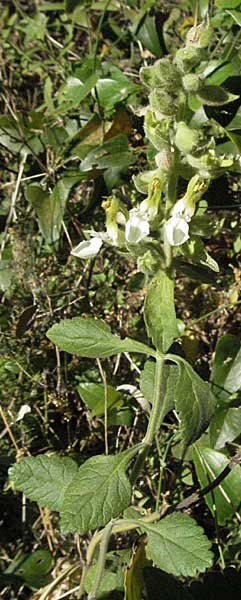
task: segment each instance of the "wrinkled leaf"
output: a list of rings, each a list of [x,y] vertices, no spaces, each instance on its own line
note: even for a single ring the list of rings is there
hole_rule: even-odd
[[[100,320],[96,320],[92,318],[75,317],[72,319],[66,319],[52,326],[47,333],[47,337],[61,349],[74,354],[87,357],[98,357],[102,358],[123,352],[139,352],[141,353],[155,355],[154,351],[140,342],[128,338],[122,339],[112,334],[109,325]]]
[[[182,438],[186,446],[191,444],[200,437],[207,427],[215,411],[217,401],[212,392],[210,384],[202,380],[198,374],[193,369],[184,359],[178,356],[170,354],[166,356],[178,364],[179,372],[179,376],[173,393],[176,407],[180,420],[180,426]]]
[[[212,565],[212,554],[210,550],[210,542],[202,530],[193,519],[184,514],[172,513],[157,523],[141,524],[140,529],[148,534],[147,553],[147,557],[151,559],[154,564],[168,573],[172,573],[176,576],[194,576],[198,572],[202,572]]]
[[[165,272],[161,272],[152,279],[147,292],[144,305],[144,318],[148,334],[156,348],[162,352],[166,352],[172,343],[175,337],[179,335],[176,322],[176,318],[174,302],[174,282],[169,278]]]
[[[105,396],[105,388],[103,384],[89,383],[80,383],[77,388],[79,394],[84,403],[85,403],[91,412],[92,416],[104,416]],[[116,407],[122,406],[123,402],[121,393],[117,391],[113,386],[107,385],[107,407],[109,411]]]
[[[241,500],[241,469],[239,465],[236,466],[221,483],[221,484],[210,493],[205,496],[205,500],[209,508],[213,515],[216,515],[217,521],[221,525],[225,523],[226,519],[232,516],[235,511],[239,508]],[[229,461],[226,456],[221,453],[209,448],[201,448],[196,445],[193,449],[193,459],[198,478],[201,488],[205,487],[216,478],[227,465]]]
[[[25,493],[28,498],[37,502],[41,506],[46,506],[51,510],[60,511],[62,506],[64,493],[69,484],[74,477],[78,469],[78,465],[71,458],[54,455],[49,455],[45,454],[37,457],[25,457],[15,464],[9,469],[9,475],[10,479],[13,483],[15,488]]]
[[[131,458],[136,452],[136,448],[132,448],[132,456],[129,450],[117,455],[107,456],[101,455],[90,458],[80,467],[76,475],[65,492],[63,505],[61,512],[61,529],[63,533],[72,532],[77,532],[82,535],[89,529],[93,529],[105,525],[108,521],[116,516],[129,505],[131,497],[132,487],[125,473],[128,464]]]

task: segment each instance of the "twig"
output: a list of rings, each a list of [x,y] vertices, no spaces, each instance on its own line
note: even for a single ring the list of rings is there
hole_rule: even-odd
[[[108,455],[108,390],[106,376],[105,372],[102,367],[101,361],[97,357],[97,362],[104,388],[104,430],[105,450],[105,454]]]
[[[11,198],[10,208],[6,221],[5,229],[3,234],[0,252],[0,259],[1,261],[2,257],[5,246],[8,233],[8,229],[12,219],[16,220],[16,216],[15,207],[21,181],[27,156],[26,152],[22,156],[19,166],[18,177],[17,175],[16,185]]]

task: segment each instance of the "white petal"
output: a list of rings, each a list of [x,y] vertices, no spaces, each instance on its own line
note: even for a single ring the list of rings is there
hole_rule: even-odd
[[[23,404],[20,408],[17,416],[16,421],[19,421],[23,419],[25,415],[31,412],[31,407],[27,404]]]
[[[139,242],[140,240],[149,235],[150,229],[148,221],[136,212],[130,212],[130,217],[126,224],[125,233],[125,237],[127,242],[134,244]]]
[[[89,240],[83,241],[79,243],[76,247],[71,250],[71,255],[78,257],[83,259],[94,258],[99,251],[101,246],[102,246],[102,241],[100,238],[94,237]]]
[[[190,221],[190,220],[193,215],[195,210],[195,206],[193,205],[187,205],[187,204],[183,198],[181,198],[181,199],[177,201],[175,205],[173,207],[171,213],[172,216],[182,216],[186,221]]]
[[[176,216],[172,216],[164,225],[166,237],[168,241],[171,246],[177,246],[181,245],[186,242],[189,238],[189,226],[185,218]]]

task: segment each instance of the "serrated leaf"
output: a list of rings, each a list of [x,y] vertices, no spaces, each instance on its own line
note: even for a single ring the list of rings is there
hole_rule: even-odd
[[[144,317],[147,330],[149,336],[152,340],[154,345],[162,352],[166,352],[172,343],[175,337],[179,335],[177,327],[174,300],[174,283],[165,272],[161,272],[152,279],[147,292],[144,305]]]
[[[105,411],[104,407],[105,405],[105,388],[103,384],[98,384],[92,383],[86,382],[88,383],[80,383],[77,388],[79,394],[84,403],[85,403],[91,412],[92,416],[103,416]],[[113,386],[107,385],[107,407],[108,411],[112,410],[113,408],[118,407],[123,405],[123,401],[121,393],[117,391]]]
[[[36,501],[41,506],[45,506],[54,511],[60,511],[62,506],[64,493],[69,484],[75,476],[79,466],[73,460],[68,457],[62,457],[53,454],[49,456],[46,454],[35,457],[25,457],[9,469],[9,475],[10,479],[13,483],[15,488],[25,493],[28,499]]]
[[[179,376],[174,390],[173,391],[176,409],[178,413],[181,422],[180,425],[182,438],[186,446],[191,444],[200,437],[207,427],[215,411],[217,401],[212,392],[210,384],[202,380],[200,377],[186,361],[180,357],[175,355],[166,355],[172,359],[179,366]]]
[[[64,500],[61,512],[61,529],[63,533],[72,532],[77,532],[82,535],[88,530],[97,528],[104,525],[112,518],[114,518],[129,505],[131,497],[132,487],[125,473],[128,464],[132,456],[129,450],[115,456],[107,456],[101,455],[90,458],[80,467],[76,475],[65,492]],[[133,456],[136,452],[136,448],[133,448]]]
[[[208,106],[221,106],[228,103],[238,99],[239,96],[235,94],[231,94],[219,86],[211,85],[207,85],[199,90],[198,90],[197,94],[197,98],[203,103]]]
[[[68,319],[61,321],[50,328],[47,333],[47,337],[53,342],[62,350],[85,357],[98,357],[102,358],[123,352],[138,352],[155,356],[155,352],[143,343],[128,338],[122,339],[112,334],[109,325],[100,320],[96,320],[92,318],[75,317],[72,319]]]
[[[194,520],[185,514],[174,513],[167,516],[157,523],[141,524],[140,529],[148,534],[147,555],[153,562],[157,566],[163,570],[176,576],[194,576],[198,572],[202,572],[212,565],[212,554],[210,550],[210,542],[203,532],[202,528],[198,526]]]
[[[236,466],[221,483],[221,484],[210,493],[205,496],[205,500],[209,508],[213,515],[216,515],[217,522],[221,525],[225,523],[226,519],[233,515],[234,512],[239,508],[241,500],[241,469],[239,465]],[[229,461],[225,455],[210,448],[202,448],[197,445],[193,449],[193,459],[199,482],[202,488],[206,486],[216,478],[227,465]]]

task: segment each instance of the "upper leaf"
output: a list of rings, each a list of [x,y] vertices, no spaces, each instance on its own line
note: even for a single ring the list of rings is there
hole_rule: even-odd
[[[179,365],[179,376],[177,380],[175,388],[173,391],[176,408],[180,418],[181,424],[181,431],[182,437],[186,446],[191,444],[200,437],[205,430],[214,414],[217,400],[213,394],[209,383],[203,381],[188,363],[180,357],[175,355],[166,355]]]
[[[175,576],[194,576],[198,571],[201,572],[212,565],[212,554],[210,550],[210,543],[208,539],[204,534],[203,530],[197,525],[195,521],[185,514],[172,513],[157,523],[142,523],[140,527],[142,531],[148,533],[147,555],[153,562],[153,563],[166,572],[175,574]]]
[[[78,469],[78,465],[71,459],[67,457],[62,457],[54,454],[49,456],[46,454],[35,457],[26,457],[13,465],[9,470],[9,476],[15,487],[25,493],[28,498],[37,502],[41,506],[47,506],[50,510],[59,511],[61,510],[65,490],[74,477]]]
[[[100,320],[96,320],[92,318],[75,317],[72,319],[68,319],[61,321],[50,328],[47,333],[47,337],[53,342],[62,350],[85,357],[98,357],[102,358],[123,352],[134,352],[155,355],[154,351],[140,342],[128,338],[122,339],[112,334],[109,325]]]
[[[172,343],[174,338],[178,336],[174,303],[174,283],[165,272],[161,272],[152,279],[146,295],[144,309],[144,316],[148,334],[151,338],[155,346],[162,352],[166,352]]]
[[[125,508],[129,505],[132,491],[131,485],[125,473],[129,461],[131,457],[130,449],[125,452],[115,456],[107,456],[101,455],[90,458],[79,468],[78,472],[66,490],[61,515],[61,528],[63,533],[70,532],[76,532],[83,534],[89,529],[93,529],[105,525],[110,519],[115,517]],[[133,448],[133,454],[136,453],[136,448]]]

